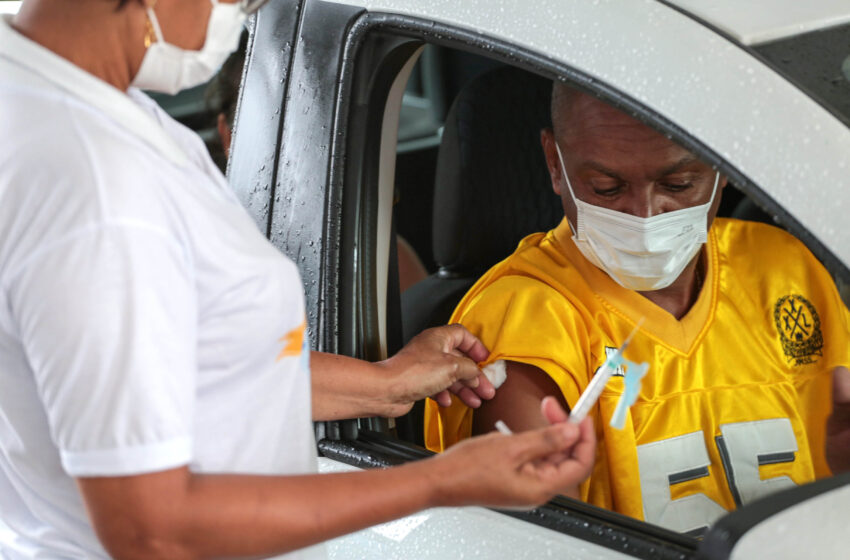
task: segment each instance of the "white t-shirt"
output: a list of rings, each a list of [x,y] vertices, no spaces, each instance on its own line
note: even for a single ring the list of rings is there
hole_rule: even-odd
[[[264,238],[210,159],[199,136],[174,121],[140,91],[121,92],[15,32],[5,20],[0,20],[0,127],[4,138],[0,158],[0,558],[80,558],[107,557],[92,529],[73,477],[131,475],[189,465],[193,472],[284,474],[316,473],[303,293],[297,268]]]

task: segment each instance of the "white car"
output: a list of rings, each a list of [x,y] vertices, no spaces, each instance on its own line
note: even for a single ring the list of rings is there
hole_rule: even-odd
[[[300,265],[308,301],[310,336],[315,349],[381,360],[423,327],[445,321],[458,298],[484,270],[512,251],[521,236],[553,226],[563,214],[549,184],[536,134],[549,114],[545,99],[552,80],[563,80],[603,98],[663,132],[726,174],[734,188],[726,189],[721,214],[774,221],[802,239],[832,273],[846,297],[850,259],[850,3],[845,0],[716,0],[536,0],[273,0],[254,19],[229,168],[230,181],[270,239]],[[850,478],[840,476],[772,496],[724,517],[700,540],[564,498],[531,512],[498,513],[478,508],[429,511],[331,542],[335,558],[522,558],[846,557],[839,533],[850,521]],[[324,470],[384,466],[422,457],[420,420],[414,413],[396,422],[374,419],[324,424],[317,429]],[[432,275],[399,296],[394,231],[416,248]]]

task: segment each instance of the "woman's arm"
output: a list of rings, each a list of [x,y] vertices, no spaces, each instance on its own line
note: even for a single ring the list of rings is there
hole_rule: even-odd
[[[481,342],[460,325],[451,325],[427,330],[413,339],[394,356],[381,362],[372,363],[348,357],[316,352],[311,352],[312,399],[313,419],[317,421],[372,416],[398,417],[410,410],[414,402],[432,396],[445,407],[452,403],[447,391],[457,394],[468,406],[479,407],[482,401],[493,397],[495,390],[475,364],[487,358],[488,352]]]
[[[494,433],[462,442],[442,455],[394,468],[342,474],[294,476],[194,475],[186,467],[137,476],[77,479],[98,536],[110,554],[117,558],[199,558],[217,556],[271,555],[290,551],[430,507],[472,505],[526,507],[540,504],[565,487],[577,485],[589,475],[595,452],[594,432],[589,420],[580,427],[567,423],[512,436]]]

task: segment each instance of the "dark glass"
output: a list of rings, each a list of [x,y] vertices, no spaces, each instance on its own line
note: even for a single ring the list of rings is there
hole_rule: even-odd
[[[809,94],[846,124],[850,127],[850,23],[808,33],[755,46],[754,48],[771,66]]]

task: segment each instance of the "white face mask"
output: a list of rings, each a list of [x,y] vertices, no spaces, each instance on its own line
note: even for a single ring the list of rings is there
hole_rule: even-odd
[[[711,197],[708,203],[661,214],[647,218],[643,218],[586,203],[576,198],[565,170],[560,149],[556,142],[556,146],[563,176],[577,209],[577,216],[572,238],[579,250],[591,263],[605,271],[612,279],[625,288],[637,291],[651,291],[665,288],[675,281],[707,240],[707,228],[708,214],[715,196],[719,179],[719,171],[716,176]]]
[[[180,48],[165,42],[156,16],[151,6],[147,10],[157,41],[147,49],[139,70],[131,84],[139,88],[173,95],[182,90],[202,84],[212,78],[227,58],[238,46],[240,37],[246,17],[239,3],[221,3],[216,0],[212,0],[212,10],[207,29],[205,43],[200,51],[191,51]]]

